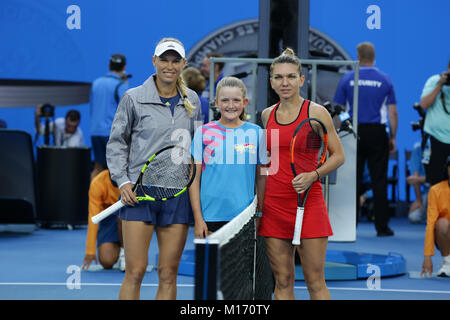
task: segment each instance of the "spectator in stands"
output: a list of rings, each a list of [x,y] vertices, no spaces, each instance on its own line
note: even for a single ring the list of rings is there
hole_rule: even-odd
[[[394,232],[388,227],[389,215],[387,193],[387,177],[389,152],[394,152],[396,148],[396,135],[398,119],[395,94],[392,82],[388,75],[382,72],[374,66],[375,58],[375,49],[372,43],[364,42],[357,45],[358,58],[360,62],[358,112],[358,132],[359,138],[357,148],[357,207],[359,207],[359,197],[362,193],[362,183],[364,167],[367,160],[374,198],[375,226],[378,236],[393,236]],[[353,117],[353,103],[354,71],[350,71],[344,75],[339,84],[333,101],[343,106],[350,105],[349,114]],[[389,120],[389,134],[386,126]],[[389,119],[385,118],[388,113]]]
[[[1,119],[0,120],[0,128],[6,129],[7,128],[7,124],[5,120]]]
[[[206,85],[205,89],[202,93],[202,96],[208,99],[209,99],[210,81],[211,81],[210,76],[210,57],[215,57],[217,58],[224,57],[223,54],[215,52],[210,52],[205,56],[200,69],[202,73],[206,80]],[[214,63],[214,93],[213,97],[216,94],[215,89],[216,88],[218,83],[224,76],[222,71],[224,66],[224,62]]]
[[[412,186],[414,190],[416,199],[410,206],[408,216],[409,220],[413,223],[418,223],[425,219],[426,217],[427,202],[429,187],[428,183],[426,183],[425,170],[424,166],[422,162],[422,150],[421,143],[417,142],[414,146],[411,154],[411,158],[409,164],[409,168],[411,175],[406,178],[408,184]]]
[[[40,117],[53,117],[53,110],[54,106],[47,104],[37,106],[35,113],[35,128],[38,135],[53,134],[54,145],[61,147],[79,147],[84,146],[84,138],[83,133],[79,125],[81,116],[79,111],[75,110],[69,110],[64,118],[63,117],[57,118],[55,120],[48,123],[47,134],[46,131],[46,124],[41,123]]]
[[[209,123],[209,99],[200,95],[204,90],[206,86],[206,82],[205,78],[202,74],[197,68],[193,67],[188,67],[182,72],[182,76],[187,86],[198,94],[201,104],[202,117],[203,119],[203,124]]]
[[[429,164],[426,168],[426,181],[433,185],[442,181],[442,174],[441,169],[447,158],[450,154],[450,69],[450,60],[446,71],[432,76],[427,80],[423,89],[420,104],[423,110],[427,111],[424,124],[424,132],[430,135],[431,154]]]
[[[119,260],[119,269],[125,272],[125,258],[122,243],[121,226],[121,222],[117,215],[112,215],[104,219],[97,225],[92,222],[91,218],[115,203],[119,200],[120,192],[119,188],[111,181],[109,170],[104,170],[91,181],[89,192],[89,207],[88,205],[89,214],[86,247],[86,252],[83,263],[82,269],[88,269],[93,260],[97,263],[97,257],[96,246],[98,249],[98,259],[103,268],[107,269],[111,269],[115,263]]]
[[[422,276],[431,275],[433,271],[432,259],[431,258],[434,254],[434,250],[435,244],[442,256],[443,260],[443,264],[438,272],[438,276],[450,277],[450,155],[446,160],[445,167],[446,179],[434,185],[430,188],[428,198],[427,219],[427,223],[425,235],[424,256],[422,271]]]
[[[109,137],[113,120],[120,100],[123,94],[128,88],[128,83],[127,78],[130,76],[125,73],[126,63],[126,58],[123,54],[117,53],[111,56],[109,63],[109,72],[105,75],[98,78],[92,83],[90,102],[90,128],[92,147],[94,154],[94,168],[91,174],[91,180],[99,173],[107,167],[106,162],[106,147]]]

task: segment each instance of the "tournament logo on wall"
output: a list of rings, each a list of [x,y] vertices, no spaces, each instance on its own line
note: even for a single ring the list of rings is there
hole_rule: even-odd
[[[249,19],[236,22],[222,27],[210,33],[192,47],[187,56],[188,64],[195,67],[199,68],[206,54],[210,52],[220,52],[226,57],[257,57],[258,47],[259,19]],[[331,38],[325,34],[314,28],[310,27],[309,34],[309,46],[310,52],[320,52],[326,57],[312,55],[310,59],[343,60],[352,60],[348,53],[337,43]],[[331,101],[338,83],[344,72],[348,71],[347,67],[342,66],[334,68],[318,69],[317,96],[317,102]],[[231,75],[241,73],[246,71],[250,72],[250,64],[234,63],[226,63],[224,70],[224,75]],[[246,84],[251,85],[250,81],[243,79]],[[248,89],[250,94],[251,88]]]

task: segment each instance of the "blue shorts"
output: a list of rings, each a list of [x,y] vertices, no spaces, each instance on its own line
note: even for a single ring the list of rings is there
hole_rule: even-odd
[[[111,242],[118,243],[119,241],[118,226],[117,215],[111,215],[106,218],[100,222],[97,235],[97,247],[101,245],[102,243]]]
[[[108,142],[109,138],[110,137],[104,136],[92,136],[91,138],[93,153],[94,151],[94,161],[101,164],[105,169],[107,168],[106,157],[106,146]]]
[[[229,222],[230,221],[226,221],[210,222],[207,221],[205,222],[208,228],[208,231],[214,232],[218,230],[223,227],[223,226]]]
[[[157,226],[165,226],[173,224],[190,224],[194,222],[193,214],[189,199],[189,195],[187,191],[173,199],[165,201],[142,201],[132,206],[127,206],[120,209],[118,213],[119,219],[130,221],[143,221],[149,224]]]

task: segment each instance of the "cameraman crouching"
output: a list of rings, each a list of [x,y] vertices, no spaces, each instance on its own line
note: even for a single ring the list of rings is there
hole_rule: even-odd
[[[445,163],[447,158],[450,154],[450,60],[446,71],[440,74],[431,76],[427,81],[422,92],[420,104],[423,110],[427,110],[424,126],[424,132],[430,135],[431,151],[429,164],[426,169],[426,181],[433,185],[443,180],[442,168]]]
[[[54,116],[54,106],[47,104],[37,106],[35,114],[35,126],[37,134],[40,135],[46,136],[45,144],[49,144],[49,140],[48,138],[49,134],[53,134],[54,145],[61,147],[79,147],[84,146],[84,140],[83,133],[79,125],[81,116],[78,110],[69,110],[64,118],[60,117],[51,122],[48,119]],[[40,120],[41,117],[46,118],[46,123],[42,124]]]

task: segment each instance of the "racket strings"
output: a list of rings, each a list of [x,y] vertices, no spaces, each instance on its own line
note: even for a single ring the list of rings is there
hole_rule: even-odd
[[[160,199],[172,197],[185,188],[191,180],[193,166],[190,154],[182,148],[171,148],[159,153],[148,165],[142,176],[141,186],[144,193],[156,199]]]
[[[308,123],[305,123],[296,134],[295,142],[293,150],[294,154],[294,164],[297,172],[309,172],[317,169],[322,158],[322,156],[325,150],[323,138],[324,134],[318,131],[314,127],[312,122],[310,126]]]

